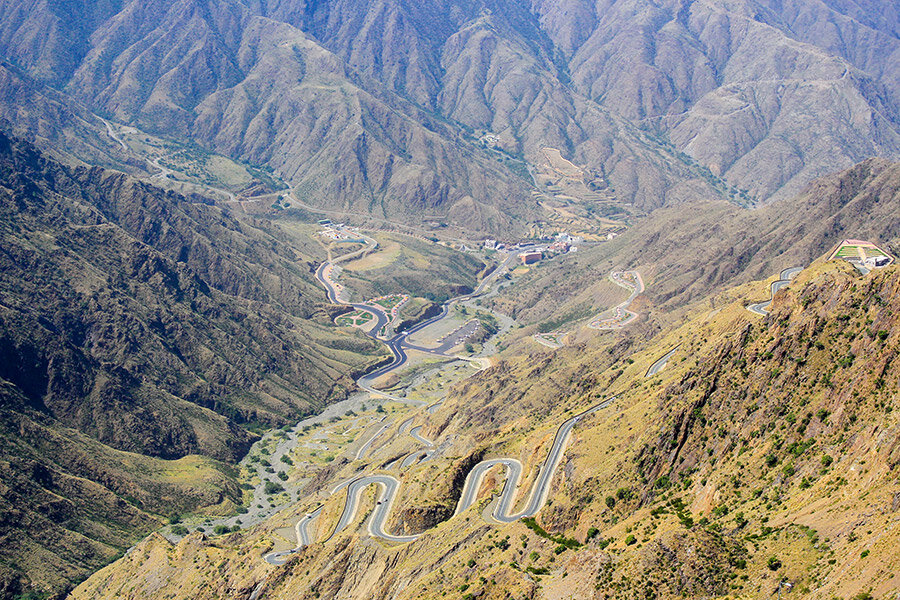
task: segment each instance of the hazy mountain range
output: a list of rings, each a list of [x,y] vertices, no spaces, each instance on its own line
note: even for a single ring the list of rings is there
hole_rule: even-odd
[[[207,2],[196,0],[94,3],[40,0],[0,5],[0,52],[8,62],[3,114],[41,138],[66,137],[59,131],[84,126],[84,108],[148,131],[196,141],[207,148],[253,164],[270,166],[309,203],[414,220],[433,214],[475,229],[513,232],[538,213],[521,160],[535,162],[542,147],[558,148],[565,157],[607,178],[619,201],[646,210],[681,201],[727,194],[716,178],[760,201],[791,196],[812,179],[874,156],[900,156],[900,52],[896,5],[813,0],[795,2],[579,1],[462,1]],[[41,99],[22,107],[22,85],[48,85]],[[75,155],[94,157],[99,151],[84,141],[68,147]],[[34,115],[39,105],[61,100],[68,108]],[[479,142],[486,133],[500,152]]]

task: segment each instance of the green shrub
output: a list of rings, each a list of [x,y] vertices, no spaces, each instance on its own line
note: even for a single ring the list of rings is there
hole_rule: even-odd
[[[540,536],[550,540],[556,543],[564,546],[568,548],[576,548],[581,546],[582,544],[576,540],[559,535],[554,535],[549,533],[540,526],[533,517],[526,517],[521,520],[526,526]]]
[[[285,489],[279,484],[271,481],[267,481],[264,487],[265,493],[269,495],[279,492],[283,491]]]
[[[626,545],[631,545],[635,544],[637,540],[633,534],[630,534],[626,537],[625,542]]]

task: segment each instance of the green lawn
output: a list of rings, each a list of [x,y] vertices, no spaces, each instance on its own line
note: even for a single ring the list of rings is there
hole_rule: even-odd
[[[858,246],[842,246],[837,252],[836,256],[840,258],[855,257],[859,257]]]

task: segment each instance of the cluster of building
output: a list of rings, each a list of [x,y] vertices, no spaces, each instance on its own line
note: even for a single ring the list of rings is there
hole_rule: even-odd
[[[577,236],[572,236],[565,232],[561,232],[556,236],[554,241],[546,245],[532,247],[528,247],[522,252],[518,256],[523,265],[529,265],[538,262],[547,255],[552,256],[565,253],[577,252],[578,248],[576,244],[581,243],[583,239]],[[548,241],[555,238],[546,237],[543,241]],[[513,249],[522,249],[522,245],[518,245]]]
[[[317,223],[324,228],[317,234],[329,240],[353,243],[365,243],[364,239],[360,237],[358,232],[346,227],[344,223],[333,224],[330,220],[324,219]]]

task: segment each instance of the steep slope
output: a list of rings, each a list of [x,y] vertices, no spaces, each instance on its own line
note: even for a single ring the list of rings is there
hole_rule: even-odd
[[[41,83],[59,87],[68,81],[88,51],[90,35],[104,22],[122,9],[122,0],[28,0],[21,2],[14,0],[4,0],[0,5],[0,14],[4,15],[0,32],[0,47],[4,56],[15,64],[22,66],[30,77]]]
[[[505,148],[522,150],[533,161],[542,145],[563,149],[571,159],[612,175],[616,162],[608,154],[610,136],[625,144],[629,134],[604,119],[598,106],[650,129],[734,185],[759,199],[791,197],[811,180],[876,155],[897,157],[900,146],[900,81],[896,59],[900,51],[899,18],[895,7],[867,10],[856,4],[815,0],[788,2],[745,1],[727,2],[544,0],[525,5],[515,2],[436,2],[425,5],[345,0],[333,3],[259,2],[259,9],[269,16],[294,23],[359,70],[415,100],[429,111],[433,107],[469,126],[491,131],[502,139]],[[625,177],[612,176],[616,189],[621,190]],[[648,159],[634,146],[629,151]]]
[[[521,157],[532,163],[543,162],[541,150],[546,147],[559,148],[567,158],[586,166],[602,179],[607,178],[619,201],[644,211],[689,199],[720,194],[707,185],[702,171],[684,162],[672,149],[597,106],[571,88],[557,49],[524,4],[516,2],[436,2],[425,5],[390,2],[344,1],[306,5],[290,2],[260,3],[258,7],[266,16],[287,21],[308,32],[354,69],[416,103],[420,107],[458,122],[468,133],[469,142],[482,140],[484,132],[496,136],[496,141],[481,142],[510,156]]]
[[[0,105],[0,116],[3,120],[3,128],[40,146],[43,150],[68,161],[75,159],[93,165],[113,168],[136,174],[144,174],[147,168],[145,163],[128,153],[107,134],[104,124],[86,108],[68,96],[29,78],[10,64],[3,62],[0,66],[0,95],[4,100]]]
[[[844,3],[808,0],[786,3],[739,0],[730,3],[623,0],[607,3],[545,0],[528,6],[513,0],[415,3],[389,1],[309,3],[286,0],[209,3],[197,0],[170,3],[34,3],[0,5],[0,51],[25,77],[60,88],[89,109],[155,133],[164,133],[252,164],[270,166],[296,189],[301,201],[411,221],[434,215],[476,232],[519,233],[541,216],[524,163],[543,164],[542,149],[551,147],[579,166],[617,202],[639,212],[696,199],[721,196],[763,199],[793,197],[810,180],[874,156],[900,156],[900,81],[895,59],[900,51],[896,11],[880,11],[877,18]],[[78,25],[63,32],[59,15],[74,14]],[[14,114],[7,94],[5,112]]]
[[[270,227],[267,232],[207,204],[194,203],[118,173],[61,166],[26,143],[2,135],[0,139],[0,431],[2,571],[0,588],[11,594],[29,579],[41,590],[57,593],[99,568],[160,522],[160,516],[241,501],[229,463],[241,457],[256,437],[247,428],[284,424],[354,390],[353,375],[383,358],[383,349],[363,335],[340,333],[318,322],[322,295],[314,282],[313,267]]]
[[[115,597],[127,589],[134,598],[246,596],[269,573],[257,597],[432,598],[458,592],[484,598],[531,597],[629,598],[637,594],[660,598],[725,596],[770,597],[784,581],[805,597],[828,598],[868,592],[879,598],[897,588],[896,557],[890,550],[898,541],[900,430],[896,415],[897,327],[900,269],[890,268],[864,277],[841,261],[811,266],[777,297],[772,314],[763,320],[743,308],[748,299],[765,292],[763,283],[749,284],[716,297],[717,311],[697,310],[683,326],[660,335],[645,347],[605,340],[539,357],[520,357],[483,372],[458,389],[422,432],[434,439],[447,439],[449,464],[423,466],[403,476],[405,491],[394,507],[394,531],[425,526],[424,536],[408,544],[382,544],[368,539],[361,515],[355,520],[358,530],[300,550],[284,567],[270,567],[260,560],[279,522],[252,532],[209,540],[192,535],[175,546],[157,536],[146,540],[134,553],[95,575],[73,593],[74,598]],[[457,494],[455,472],[487,455],[518,456],[527,466],[538,463],[558,422],[606,397],[617,397],[612,407],[582,419],[556,476],[548,504],[533,523],[485,524],[480,516],[486,504],[438,524],[426,517]],[[645,377],[648,365],[677,342],[682,345],[659,376]],[[479,498],[498,490],[498,479],[489,479]],[[320,540],[331,530],[319,524]]]
[[[526,218],[535,211],[526,191],[526,183],[481,150],[459,139],[459,131],[398,97],[358,79],[341,61],[291,25],[255,16],[236,2],[224,4],[214,10],[193,1],[175,3],[131,3],[93,37],[93,48],[66,88],[80,100],[125,122],[135,122],[149,131],[174,133],[250,163],[269,165],[297,189],[301,201],[395,218],[402,217],[418,221],[423,213],[452,219],[476,229],[517,229],[516,219]],[[118,57],[110,64],[106,57]]]
[[[896,58],[900,52],[896,8],[876,12],[884,17],[873,22],[864,10],[842,3],[813,0],[801,2],[613,2],[601,8],[588,1],[573,3],[590,17],[578,23],[590,28],[589,34],[558,13],[568,10],[569,2],[541,2],[541,17],[553,37],[569,45],[571,79],[580,92],[616,112],[657,129],[679,149],[758,199],[791,197],[813,178],[847,167],[872,155],[897,156],[900,126]],[[577,47],[571,41],[577,30]]]
[[[99,568],[122,555],[123,551],[171,516],[212,507],[228,510],[242,500],[231,466],[204,457],[192,456],[170,461],[112,449],[31,405],[31,400],[7,382],[0,383],[0,498],[0,593],[5,598],[16,598],[28,591],[54,596],[65,592]]]
[[[368,340],[333,335],[311,321],[320,295],[312,280],[312,265],[276,239],[209,206],[194,203],[119,175],[96,170],[69,170],[40,156],[29,146],[4,138],[5,232],[3,279],[4,300],[4,378],[20,387],[34,404],[121,448],[170,457],[199,452],[227,459],[241,454],[249,438],[228,417],[244,422],[279,422],[323,405],[329,397],[340,396],[353,385],[349,376],[364,361],[352,351],[378,356],[381,351]]]

